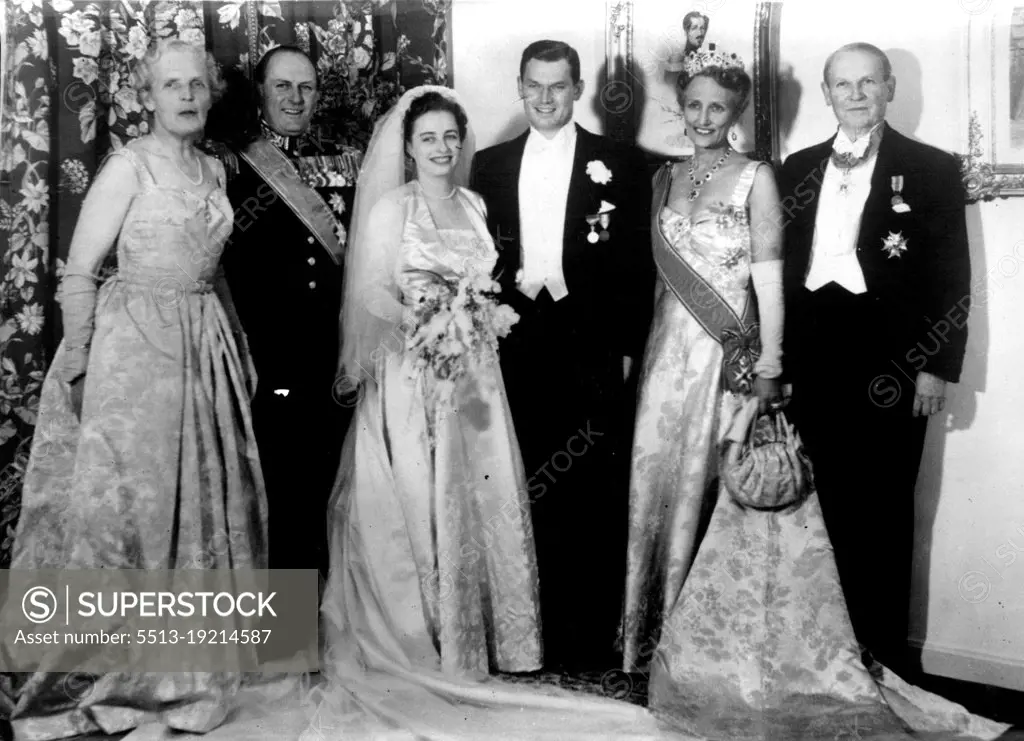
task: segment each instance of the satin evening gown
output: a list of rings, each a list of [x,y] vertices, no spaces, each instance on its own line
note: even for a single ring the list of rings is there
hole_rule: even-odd
[[[645,354],[631,468],[628,567],[623,627],[625,671],[649,671],[649,707],[689,734],[716,739],[839,738],[857,732],[862,736],[903,737],[904,728],[992,738],[1006,727],[972,716],[960,707],[910,686],[880,666],[868,672],[853,632],[816,492],[798,506],[779,512],[744,510],[719,486],[718,449],[744,399],[722,388],[722,349],[671,290],[660,284],[654,321]],[[717,202],[685,217],[667,206],[670,177],[655,193],[653,212],[666,242],[742,316],[750,278],[751,245],[747,200],[759,163],[752,162],[741,172],[728,203]]]
[[[69,386],[51,371],[44,382],[13,551],[12,569],[122,569],[267,568],[266,498],[249,409],[254,373],[241,330],[215,286],[220,255],[232,229],[233,213],[223,186],[223,168],[212,160],[206,162],[221,180],[203,196],[156,182],[143,151],[130,144],[114,153],[132,161],[141,187],[128,209],[116,246],[119,271],[99,288],[80,419],[71,411]],[[223,722],[232,707],[241,677],[222,673],[70,675],[40,672],[23,677],[15,693],[12,719],[17,738],[36,741],[94,732],[116,733],[153,721],[180,730],[205,732]],[[51,368],[59,368],[66,351],[61,343]]]
[[[492,677],[493,672],[529,672],[541,668],[538,579],[523,467],[495,352],[471,368],[457,386],[454,410],[438,409],[424,375],[411,371],[415,358],[396,343],[378,359],[374,383],[365,384],[348,437],[332,502],[331,569],[323,607],[327,646],[325,672],[329,679],[306,739],[397,737],[460,739],[501,738],[669,738],[646,711],[627,703],[534,688]],[[485,223],[482,199],[464,188],[456,195],[475,226],[472,230],[437,230],[418,182],[413,181],[400,189],[405,217],[393,278],[406,305],[417,300],[427,280],[457,280],[473,263],[490,272],[498,257]]]

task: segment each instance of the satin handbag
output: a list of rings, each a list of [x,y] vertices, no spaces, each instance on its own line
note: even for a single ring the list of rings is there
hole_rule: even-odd
[[[811,463],[804,450],[799,435],[781,410],[760,414],[757,410],[758,399],[752,397],[747,403],[721,446],[720,461],[720,478],[731,498],[742,507],[758,510],[776,510],[788,508],[804,500],[813,489],[813,475]]]

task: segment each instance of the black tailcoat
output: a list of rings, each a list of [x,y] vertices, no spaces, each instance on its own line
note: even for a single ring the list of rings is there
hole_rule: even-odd
[[[862,217],[856,250],[867,291],[857,296],[833,283],[812,292],[803,287],[809,269],[822,180],[831,151],[832,139],[789,156],[782,170],[782,207],[786,222],[786,304],[785,367],[794,385],[791,414],[811,455],[820,499],[858,639],[886,664],[905,669],[914,532],[914,491],[928,418],[911,416],[917,375],[920,370],[954,383],[959,380],[967,336],[966,320],[970,304],[970,266],[966,232],[964,192],[957,161],[949,154],[907,138],[886,124]],[[901,213],[893,208],[893,177],[902,176],[902,197],[911,210]],[[907,250],[894,257],[882,245],[889,235],[903,236]]]
[[[568,296],[555,303],[545,288],[533,301],[517,290],[514,282],[521,265],[519,175],[528,134],[479,152],[474,161],[471,187],[486,199],[489,226],[500,252],[496,272],[503,298],[522,318],[501,345],[501,363],[516,431],[523,452],[538,552],[546,656],[549,664],[610,661],[621,609],[627,532],[629,459],[636,384],[623,378],[623,356],[632,357],[634,369],[639,368],[653,309],[654,270],[649,231],[651,184],[639,151],[577,127],[576,149],[565,210],[562,265]],[[603,201],[613,205],[607,240],[590,243],[587,216],[597,214]],[[588,163],[602,163],[613,175],[608,183],[597,183],[587,171]]]

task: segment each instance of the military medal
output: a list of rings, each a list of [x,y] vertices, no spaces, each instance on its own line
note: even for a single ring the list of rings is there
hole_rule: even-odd
[[[599,235],[599,239],[602,241],[608,241],[610,237],[608,230],[607,232],[610,222],[610,215],[607,213],[601,213],[599,216],[599,222],[602,228],[602,230]]]
[[[595,232],[594,228],[598,223],[600,219],[600,215],[588,215],[586,218],[586,222],[590,227],[590,231],[587,237],[587,241],[592,244],[596,244],[600,240],[600,236]]]
[[[904,183],[904,179],[902,175],[896,175],[891,178],[891,187],[893,191],[893,195],[891,199],[892,210],[897,213],[905,213],[911,210],[910,206],[906,204],[901,194]]]

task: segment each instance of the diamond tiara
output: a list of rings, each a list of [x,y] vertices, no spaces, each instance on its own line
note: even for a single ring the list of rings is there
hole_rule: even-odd
[[[718,51],[695,51],[689,53],[684,60],[684,68],[687,75],[692,77],[708,67],[719,67],[725,69],[733,68],[744,69],[743,60],[734,53],[728,55]]]

